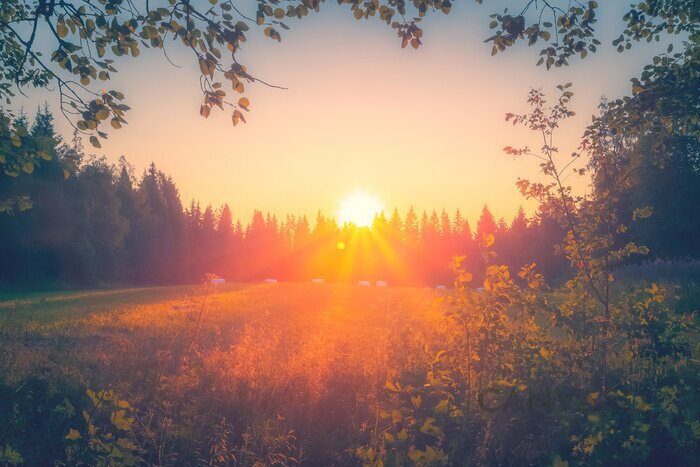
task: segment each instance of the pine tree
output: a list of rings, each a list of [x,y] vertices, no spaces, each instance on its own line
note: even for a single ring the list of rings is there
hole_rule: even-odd
[[[498,228],[494,217],[486,205],[484,205],[482,209],[481,215],[477,223],[475,239],[477,242],[481,242],[487,236],[491,234],[495,234]]]

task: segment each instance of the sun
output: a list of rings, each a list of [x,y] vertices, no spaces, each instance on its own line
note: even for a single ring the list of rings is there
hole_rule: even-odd
[[[360,191],[348,194],[341,202],[338,212],[338,219],[341,224],[353,224],[358,227],[370,227],[376,214],[382,212],[382,204],[376,196]]]

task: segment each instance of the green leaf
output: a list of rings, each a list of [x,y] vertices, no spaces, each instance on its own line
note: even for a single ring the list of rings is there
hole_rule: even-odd
[[[8,445],[0,448],[0,462],[9,464],[10,465],[16,465],[23,464],[24,460],[19,452],[13,449]]]

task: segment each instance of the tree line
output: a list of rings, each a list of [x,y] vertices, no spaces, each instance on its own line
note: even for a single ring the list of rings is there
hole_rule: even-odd
[[[504,261],[517,265],[537,259],[554,273],[563,263],[552,255],[552,245],[560,235],[559,227],[542,216],[528,220],[522,208],[511,222],[496,219],[485,205],[474,229],[458,210],[452,217],[446,210],[420,213],[411,208],[402,216],[397,209],[376,215],[371,230],[338,223],[319,211],[314,219],[292,215],[281,218],[257,210],[245,226],[226,204],[217,209],[193,201],[184,207],[175,181],[153,164],[138,177],[124,157],[114,166],[103,157],[87,156],[77,135],[69,143],[56,134],[51,111],[46,106],[38,110],[31,124],[25,114],[12,123],[25,128],[30,142],[49,156],[33,168],[31,177],[11,177],[0,188],[0,195],[10,199],[16,192],[29,194],[31,209],[15,209],[0,218],[0,282],[3,286],[39,288],[77,286],[180,283],[198,281],[206,273],[215,273],[231,281],[249,281],[272,277],[282,280],[309,280],[314,277],[329,280],[386,280],[396,284],[451,284],[448,264],[455,253],[469,256],[477,267],[479,256],[476,239],[492,233],[498,240],[498,251]]]
[[[562,241],[564,231],[545,203],[529,219],[521,208],[513,220],[496,219],[485,205],[474,227],[460,213],[400,211],[376,214],[371,230],[337,224],[335,219],[320,212],[314,217],[288,215],[282,218],[256,210],[247,225],[235,218],[229,205],[203,207],[194,200],[184,207],[175,181],[153,164],[138,177],[124,156],[115,166],[102,157],[86,156],[79,137],[65,142],[54,130],[52,112],[44,105],[31,122],[24,114],[11,123],[26,130],[25,143],[47,155],[32,168],[32,176],[8,177],[0,188],[0,199],[11,199],[26,193],[30,209],[7,207],[12,215],[0,215],[0,284],[5,288],[37,288],[188,283],[199,281],[207,273],[214,273],[230,281],[252,281],[272,277],[282,280],[308,280],[319,277],[329,281],[386,280],[393,284],[424,285],[451,284],[452,278],[448,265],[454,255],[466,255],[465,266],[479,276],[483,268],[479,242],[493,234],[498,261],[515,270],[532,262],[549,280],[560,281],[571,275],[570,267],[554,247]],[[697,141],[681,137],[660,161],[646,154],[654,149],[648,137],[624,141],[626,155],[613,163],[625,174],[624,185],[609,186],[611,181],[595,175],[594,190],[614,190],[619,194],[616,208],[624,220],[635,216],[632,206],[647,206],[653,216],[631,224],[625,238],[649,247],[653,257],[699,257],[698,195],[699,179]]]

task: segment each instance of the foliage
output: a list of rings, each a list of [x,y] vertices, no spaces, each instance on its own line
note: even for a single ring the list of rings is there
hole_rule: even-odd
[[[14,450],[9,446],[5,445],[0,451],[0,461],[8,465],[18,465],[22,463],[23,459],[20,453]]]
[[[19,118],[12,120],[9,115],[0,110],[0,166],[5,176],[10,177],[4,184],[11,184],[13,179],[30,175],[43,163],[51,160],[53,156],[52,152],[54,145],[50,139],[32,137],[26,118]],[[0,196],[0,214],[5,213],[13,214],[17,212],[21,212],[31,208],[33,204],[29,197],[25,194],[19,193],[9,196],[4,192]],[[51,126],[52,115],[46,110],[42,113],[38,113],[38,121],[42,118],[47,119],[43,124]]]
[[[617,192],[600,187],[588,196],[573,196],[563,180],[553,136],[561,120],[574,114],[566,107],[573,94],[565,84],[556,103],[547,108],[542,92],[533,89],[527,99],[533,110],[526,114],[508,114],[505,118],[541,134],[543,144],[540,152],[506,147],[508,155],[536,157],[549,181],[545,183],[521,180],[517,183],[526,196],[534,197],[560,222],[566,233],[561,249],[577,272],[561,289],[550,292],[543,277],[535,272],[535,264],[522,268],[515,280],[506,266],[493,265],[492,234],[482,238],[483,256],[487,266],[481,293],[463,287],[473,276],[461,268],[462,257],[454,261],[456,296],[446,316],[454,332],[437,353],[424,378],[388,382],[379,415],[384,436],[357,450],[357,456],[367,465],[443,465],[454,462],[491,465],[571,462],[584,465],[602,465],[612,462],[634,465],[690,464],[700,449],[697,421],[700,408],[693,346],[697,335],[695,309],[675,311],[668,303],[668,292],[657,284],[634,286],[619,294],[614,287],[614,270],[630,255],[647,253],[646,248],[620,239],[625,230],[615,207]],[[582,147],[597,164],[596,170],[618,186],[620,172],[612,170],[623,146],[609,133],[587,134]],[[641,209],[636,217],[644,218],[649,211]]]
[[[638,208],[648,208],[649,218],[629,226],[628,238],[644,242],[658,258],[695,256],[697,247],[698,225],[689,220],[696,218],[697,185],[700,179],[700,130],[697,119],[700,78],[697,37],[694,42],[687,43],[683,53],[667,53],[654,58],[653,64],[646,66],[639,79],[633,78],[632,96],[601,103],[601,114],[593,119],[584,136],[584,148],[591,156],[591,171],[596,192],[616,194],[610,203],[626,222],[640,218]],[[617,145],[615,157],[605,157],[608,144]]]
[[[200,85],[203,97],[200,113],[207,118],[213,107],[231,106],[233,124],[243,121],[250,104],[248,98],[233,99],[228,96],[224,83],[228,85],[235,95],[243,93],[247,83],[264,82],[248,73],[247,68],[238,62],[237,54],[252,27],[259,27],[266,37],[281,42],[282,30],[290,28],[282,20],[300,19],[321,8],[322,0],[272,2],[258,0],[242,7],[229,0],[212,0],[206,5],[184,0],[172,0],[138,5],[120,0],[93,2],[80,0],[72,2],[11,0],[3,2],[0,12],[3,46],[0,50],[0,96],[10,102],[13,84],[21,89],[26,86],[46,87],[54,83],[61,98],[61,110],[82,131],[90,132],[92,144],[99,147],[99,139],[107,136],[101,126],[108,122],[116,130],[126,123],[125,113],[130,108],[122,103],[124,95],[117,90],[94,89],[90,84],[109,81],[122,57],[139,57],[142,48],[164,49],[171,42],[191,51],[201,71]],[[544,42],[539,63],[545,63],[547,67],[566,65],[572,56],[579,55],[583,58],[601,43],[595,38],[598,4],[594,1],[573,5],[525,0],[517,14],[493,14],[490,26],[498,30],[485,41],[493,43],[493,55],[525,39],[530,46],[540,40]],[[622,50],[628,49],[634,41],[659,39],[661,33],[697,35],[697,12],[692,1],[655,1],[635,3],[624,17],[626,28],[615,44]],[[419,23],[430,12],[451,13],[451,1],[436,0],[369,2],[342,0],[339,4],[349,6],[357,20],[375,17],[395,29],[402,46],[420,47],[423,35]],[[46,37],[47,50],[39,47],[36,39]]]
[[[135,442],[133,432],[134,418],[132,414],[133,410],[128,402],[117,397],[112,390],[96,392],[87,388],[86,393],[90,401],[89,408],[82,410],[82,416],[84,424],[84,429],[69,428],[68,433],[65,437],[67,441],[66,451],[67,461],[71,463],[94,465],[135,465],[143,461],[139,455],[141,450]]]

